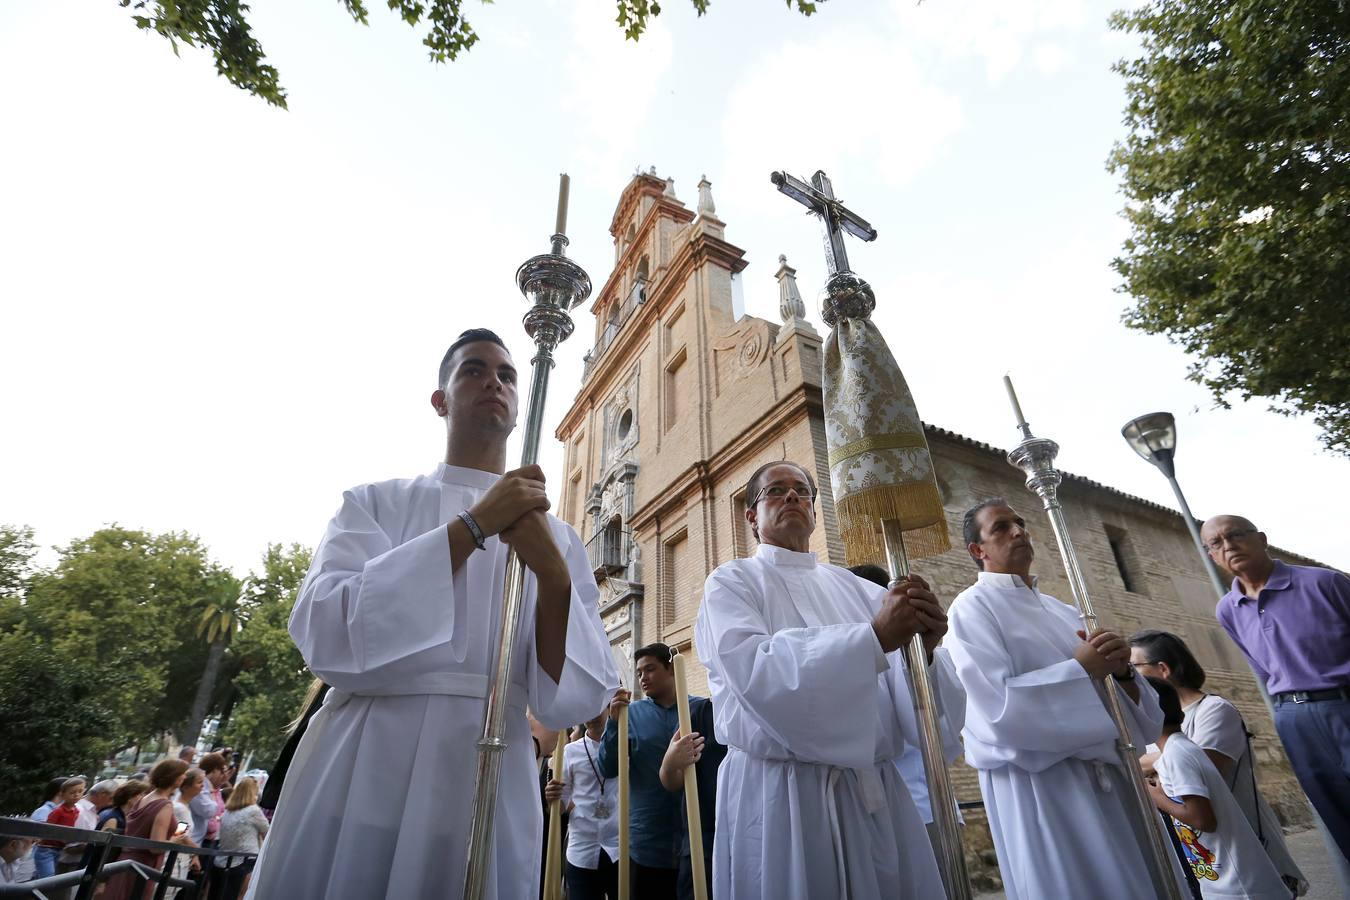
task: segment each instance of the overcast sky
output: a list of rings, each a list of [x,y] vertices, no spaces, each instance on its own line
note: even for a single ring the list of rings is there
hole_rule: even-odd
[[[1017,437],[999,378],[1011,371],[1033,429],[1060,442],[1062,468],[1171,506],[1167,482],[1126,447],[1118,430],[1131,416],[1166,408],[1179,418],[1179,474],[1196,514],[1245,513],[1279,544],[1346,569],[1350,558],[1326,501],[1348,495],[1350,463],[1320,451],[1312,421],[1275,416],[1260,401],[1221,411],[1185,375],[1190,360],[1163,339],[1125,330],[1111,261],[1126,234],[1116,182],[1103,164],[1121,134],[1122,86],[1109,66],[1133,45],[1105,27],[1112,4],[1072,0],[927,0],[923,3],[832,0],[807,20],[775,0],[716,0],[701,21],[686,0],[671,0],[639,45],[623,41],[608,0],[465,2],[481,42],[456,64],[430,65],[416,33],[376,2],[368,29],[353,24],[333,0],[254,2],[254,30],[290,92],[290,111],[276,110],[228,85],[203,54],[138,31],[114,0],[78,5],[12,0],[0,6],[0,236],[1,522],[33,525],[42,545],[62,544],[106,524],[193,532],[240,575],[257,565],[268,542],[316,543],[346,486],[432,470],[443,450],[443,426],[428,404],[442,350],[465,326],[492,326],[527,360],[515,269],[547,246],[559,171],[572,173],[571,252],[601,286],[614,256],[607,225],[634,168],[654,165],[692,208],[705,172],[730,241],[747,250],[746,311],[777,321],[777,254],[796,267],[813,322],[824,269],[817,224],[769,185],[769,171],[829,172],[839,196],[880,230],[875,244],[849,243],[853,267],[877,289],[877,320],[897,353],[926,421],[1007,448]],[[550,435],[576,388],[595,323],[580,310],[577,335],[561,347],[546,421]],[[559,455],[550,436],[544,459],[557,484]]]

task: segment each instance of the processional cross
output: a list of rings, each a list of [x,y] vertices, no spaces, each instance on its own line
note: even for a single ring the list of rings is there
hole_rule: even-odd
[[[904,378],[881,334],[868,319],[876,304],[871,287],[849,269],[844,237],[846,232],[864,241],[876,240],[877,230],[835,198],[829,177],[817,170],[809,184],[784,172],[771,173],[773,185],[823,219],[828,276],[822,301],[821,316],[832,331],[825,342],[822,389],[836,515],[848,563],[864,562],[876,555],[878,530],[890,573],[894,579],[907,579],[910,571],[904,536],[907,530],[927,556],[949,548],[944,512],[921,423]],[[946,893],[951,900],[969,900],[973,896],[955,813],[956,806],[939,731],[936,692],[928,673],[923,635],[915,633],[905,650],[911,691],[934,819],[940,838],[934,845]],[[879,369],[891,390],[885,398],[889,414],[876,414],[880,408],[867,401]],[[914,454],[921,452],[923,465],[914,465]]]
[[[844,231],[869,243],[877,238],[877,231],[863,218],[847,208],[835,198],[831,181],[823,171],[817,171],[808,183],[785,172],[773,172],[770,179],[781,192],[807,207],[809,211],[821,217],[824,225],[827,265],[831,275],[850,272],[844,240]]]

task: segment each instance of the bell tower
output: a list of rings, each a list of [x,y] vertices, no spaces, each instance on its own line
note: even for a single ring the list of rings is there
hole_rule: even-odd
[[[699,181],[694,211],[676,196],[674,179],[660,177],[654,169],[636,173],[621,193],[609,228],[615,247],[614,269],[593,302],[596,327],[593,345],[584,358],[583,385],[556,432],[566,449],[561,515],[582,534],[601,592],[601,615],[626,684],[632,688],[632,652],[643,644],[663,640],[697,661],[691,638],[705,578],[718,564],[755,550],[744,516],[744,485],[753,469],[769,458],[791,458],[814,466],[818,483],[828,484],[820,401],[820,337],[807,320],[792,270],[780,256],[776,285],[784,326],[734,312],[733,299],[746,264],[743,250],[728,242],[706,176]],[[812,543],[832,560],[842,557],[833,537],[833,502],[827,493],[817,507],[820,523]],[[691,691],[704,689],[703,667],[690,666]]]

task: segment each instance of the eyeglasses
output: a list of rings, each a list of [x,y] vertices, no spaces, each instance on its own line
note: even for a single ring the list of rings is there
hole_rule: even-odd
[[[1205,544],[1211,552],[1218,552],[1224,548],[1227,543],[1239,543],[1248,536],[1256,532],[1250,529],[1243,530],[1235,530],[1224,533],[1217,536]]]
[[[810,485],[802,482],[790,483],[792,484],[775,483],[767,485],[759,491],[749,505],[753,506],[758,503],[760,499],[768,499],[781,500],[785,498],[789,491],[795,492],[799,499],[804,500],[809,503],[814,501],[817,495]]]

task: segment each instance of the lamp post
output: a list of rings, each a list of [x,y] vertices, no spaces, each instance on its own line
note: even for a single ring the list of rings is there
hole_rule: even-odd
[[[1198,526],[1176,478],[1174,461],[1176,442],[1175,416],[1166,412],[1155,412],[1132,419],[1122,429],[1122,435],[1136,453],[1159,469],[1168,481],[1180,506],[1183,518],[1218,595],[1222,598],[1229,590],[1203,543]]]

